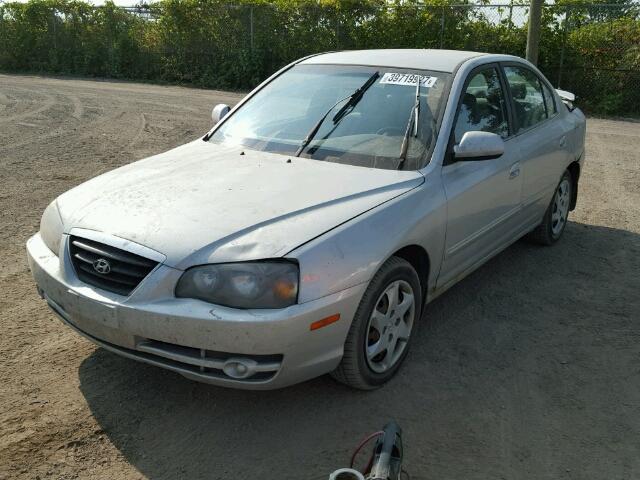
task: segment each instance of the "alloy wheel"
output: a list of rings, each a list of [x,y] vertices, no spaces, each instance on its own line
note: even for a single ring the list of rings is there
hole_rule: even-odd
[[[566,223],[570,205],[570,191],[571,187],[568,179],[564,178],[558,187],[555,194],[552,208],[551,223],[551,229],[554,236],[558,236],[562,231]]]
[[[407,346],[415,318],[415,296],[411,285],[403,280],[396,280],[387,286],[378,299],[368,321],[365,349],[365,354],[368,365],[375,373],[384,373],[394,366],[402,356]]]

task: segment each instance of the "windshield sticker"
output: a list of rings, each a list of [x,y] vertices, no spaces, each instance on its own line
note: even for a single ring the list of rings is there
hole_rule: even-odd
[[[422,78],[421,79],[421,86],[426,87],[433,87],[437,81],[437,77],[424,76],[420,76],[415,74],[406,74],[402,73],[386,72],[380,81],[381,84],[387,84],[411,86],[415,87],[418,77]]]

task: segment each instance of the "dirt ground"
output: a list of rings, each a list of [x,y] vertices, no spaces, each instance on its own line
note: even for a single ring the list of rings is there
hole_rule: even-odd
[[[640,123],[589,119],[586,162],[578,204],[561,243],[547,249],[520,241],[435,301],[428,308],[406,363],[394,381],[378,391],[364,393],[350,390],[325,377],[280,391],[264,392],[235,391],[191,382],[176,374],[124,359],[96,347],[61,324],[38,297],[25,260],[24,241],[37,231],[42,210],[56,195],[102,172],[196,138],[210,127],[210,107],[219,102],[235,103],[240,96],[222,92],[138,84],[0,75],[0,441],[0,478],[37,479],[180,479],[320,479],[347,463],[350,452],[364,434],[376,430],[393,416],[404,428],[406,468],[414,479],[640,479]]]

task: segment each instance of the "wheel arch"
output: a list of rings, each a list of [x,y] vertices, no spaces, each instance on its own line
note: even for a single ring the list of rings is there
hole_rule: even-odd
[[[392,256],[400,257],[410,263],[417,272],[421,285],[423,304],[426,299],[426,295],[428,287],[430,268],[430,260],[427,252],[421,245],[413,244],[404,247],[394,252]]]
[[[570,207],[570,211],[572,211],[576,208],[578,191],[578,185],[580,174],[580,163],[576,160],[570,164],[567,168],[571,175],[572,179],[572,191]]]

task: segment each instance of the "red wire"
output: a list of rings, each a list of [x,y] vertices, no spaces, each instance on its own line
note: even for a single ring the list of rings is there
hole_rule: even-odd
[[[369,435],[361,441],[352,455],[350,463],[350,468],[353,468],[356,456],[365,445],[371,440],[383,434],[385,432],[383,431],[378,431]]]

